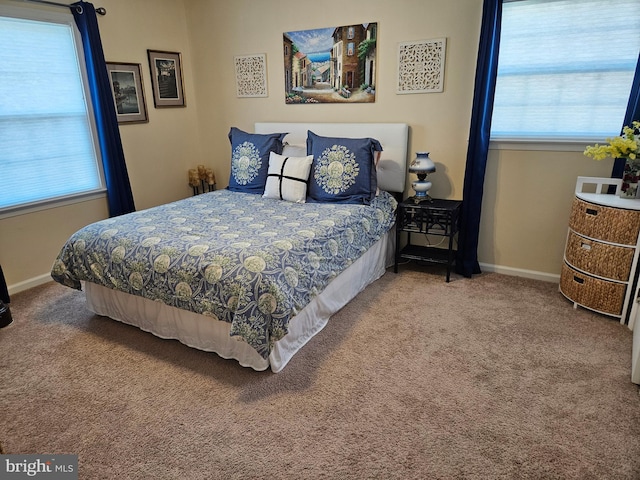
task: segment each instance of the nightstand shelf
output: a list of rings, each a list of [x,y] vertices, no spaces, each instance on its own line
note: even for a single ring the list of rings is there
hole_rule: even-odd
[[[455,251],[453,247],[454,238],[458,230],[458,220],[462,201],[434,199],[416,204],[411,198],[399,203],[396,230],[396,249],[394,270],[397,274],[399,259],[405,259],[443,265],[447,266],[446,281],[449,282],[451,269],[455,262]],[[441,248],[412,244],[412,234],[432,235],[448,237],[448,248]],[[407,244],[402,249],[400,245],[400,238],[401,232],[407,232]]]

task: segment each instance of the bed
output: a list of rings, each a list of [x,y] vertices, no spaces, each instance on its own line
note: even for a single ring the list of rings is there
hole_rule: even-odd
[[[85,292],[88,308],[95,313],[134,326],[164,339],[175,339],[191,347],[214,353],[255,370],[281,371],[294,355],[329,322],[329,318],[372,282],[381,277],[393,260],[396,197],[404,190],[407,155],[408,125],[397,123],[256,123],[252,133],[231,129],[232,156],[247,146],[246,139],[281,139],[281,152],[271,150],[264,194],[247,193],[247,166],[233,157],[229,187],[138,212],[97,222],[78,231],[65,243],[51,270],[54,281]],[[297,196],[302,185],[291,169],[308,165],[307,174],[326,186],[332,181],[332,167],[320,169],[320,149],[335,155],[337,150],[324,148],[337,140],[366,139],[375,139],[375,168],[370,172],[359,169],[375,193],[361,203],[348,201],[327,201],[310,190],[303,190],[304,203]],[[315,161],[304,162],[311,131],[314,136]]]

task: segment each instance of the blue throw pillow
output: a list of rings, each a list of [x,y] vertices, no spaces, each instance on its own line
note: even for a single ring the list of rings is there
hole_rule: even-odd
[[[375,161],[377,151],[382,151],[382,146],[377,140],[370,138],[355,139],[351,138],[323,137],[308,130],[307,141],[307,154],[314,156],[310,177],[307,202],[327,202],[369,204],[376,194],[377,188],[377,175]]]
[[[283,148],[283,139],[287,133],[261,134],[254,134],[245,132],[233,126],[229,133],[229,139],[231,143],[231,170],[228,189],[232,191],[259,194],[264,194],[269,165],[269,158],[271,151],[281,155]]]

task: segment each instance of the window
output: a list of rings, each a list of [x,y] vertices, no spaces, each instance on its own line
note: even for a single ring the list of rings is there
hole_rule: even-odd
[[[353,39],[355,36],[355,28],[351,26],[352,27],[348,27],[347,39]]]
[[[29,8],[28,19],[24,14],[25,9],[0,8],[0,83],[2,90],[0,98],[0,214],[21,211],[25,208],[104,191],[92,113],[86,86],[80,38],[71,14],[45,14]]]
[[[571,141],[601,141],[606,137],[620,134],[626,110],[640,47],[640,0],[521,0],[503,3],[503,12],[498,72],[491,133],[492,140]]]
[[[354,55],[355,47],[355,43],[353,42],[349,42],[347,45],[347,56],[352,56]]]

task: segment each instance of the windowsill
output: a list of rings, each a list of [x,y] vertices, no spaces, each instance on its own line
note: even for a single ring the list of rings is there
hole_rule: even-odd
[[[106,190],[100,190],[102,191],[92,192],[62,199],[53,200],[27,206],[17,207],[1,212],[0,213],[0,220],[16,216],[25,215],[41,211],[65,206],[85,202],[103,198],[106,198]]]
[[[591,140],[538,140],[529,139],[515,140],[491,140],[489,148],[495,150],[508,150],[531,151],[550,151],[583,152],[588,145],[592,145],[599,142]],[[604,143],[604,140],[600,140],[599,143]]]

